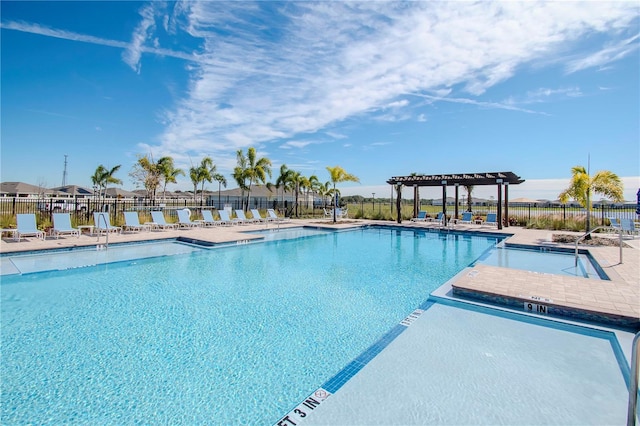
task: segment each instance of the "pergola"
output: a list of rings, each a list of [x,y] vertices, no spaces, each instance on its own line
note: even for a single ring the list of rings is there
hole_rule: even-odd
[[[419,200],[415,200],[418,187],[427,186],[433,187],[438,186],[442,186],[443,202],[443,222],[446,226],[446,191],[448,186],[455,186],[455,213],[454,217],[458,219],[458,204],[459,186],[476,186],[497,185],[497,207],[498,229],[502,229],[503,223],[502,200],[503,186],[504,188],[504,218],[508,218],[508,189],[509,185],[517,185],[525,181],[512,172],[488,172],[486,173],[463,173],[457,174],[423,175],[395,176],[388,180],[387,183],[395,187],[398,195],[397,200],[398,210],[397,222],[401,223],[400,203],[402,186],[414,187],[414,216],[417,216]],[[508,220],[503,222],[508,226]]]

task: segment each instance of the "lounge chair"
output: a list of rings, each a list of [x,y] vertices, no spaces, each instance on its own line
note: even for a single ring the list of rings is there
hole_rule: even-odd
[[[632,219],[628,219],[624,218],[620,219],[621,229],[624,234],[627,234],[633,236],[638,232],[635,227],[635,223]]]
[[[462,224],[473,224],[473,216],[472,212],[464,212],[461,219],[458,222]]]
[[[274,221],[280,222],[284,222],[288,220],[287,218],[278,217],[274,209],[267,209],[267,212],[269,220]]]
[[[426,220],[426,215],[427,213],[428,212],[420,210],[422,211],[419,211],[417,216],[411,219],[412,222],[422,222]]]
[[[146,224],[140,224],[139,219],[138,212],[132,211],[130,212],[124,212],[125,224],[123,228],[123,232],[128,230],[133,231],[138,231],[145,230],[150,231],[152,225]]]
[[[608,230],[615,233],[619,233],[622,229],[620,219],[613,217],[609,217],[610,224]]]
[[[426,222],[431,223],[439,223],[441,224],[443,220],[443,213],[439,211],[435,218],[426,218]]]
[[[229,213],[227,210],[218,210],[218,213],[220,217],[221,221],[223,225],[233,225],[240,224],[240,220],[234,218],[234,219],[230,218]]]
[[[190,210],[186,209],[179,209],[181,210],[177,210],[178,220],[178,226],[180,227],[189,228],[198,227],[199,223],[191,221],[190,218]]]
[[[79,229],[72,227],[71,222],[70,213],[52,213],[53,223],[53,227],[51,233],[58,239],[60,235],[74,235],[79,238],[80,234]]]
[[[45,233],[42,231],[37,229],[36,220],[35,214],[16,214],[17,222],[17,228],[14,232],[14,238],[18,241],[20,241],[20,238],[28,236],[34,236],[37,238],[44,240],[45,238]]]
[[[151,225],[152,229],[175,229],[177,226],[177,224],[171,223],[167,223],[165,219],[164,215],[162,211],[151,211],[151,214],[153,222],[147,224]]]
[[[254,223],[259,221],[258,219],[248,218],[246,216],[243,210],[241,209],[237,209],[235,210],[237,218],[239,219],[241,224],[245,224]]]
[[[262,222],[266,222],[267,220],[267,218],[262,217],[258,209],[251,209],[252,217],[256,220]]]
[[[111,224],[109,213],[103,212],[94,212],[94,218],[95,232],[98,234],[102,233],[113,232],[119,233],[123,230],[121,227],[113,226]]]
[[[221,225],[222,221],[215,220],[211,211],[209,210],[202,210],[202,212],[203,220],[199,221],[194,221],[199,223],[203,226],[214,226]]]
[[[495,213],[488,213],[486,218],[487,219],[482,222],[483,227],[484,225],[491,226],[496,226],[496,228],[498,224],[497,219],[497,214]]]

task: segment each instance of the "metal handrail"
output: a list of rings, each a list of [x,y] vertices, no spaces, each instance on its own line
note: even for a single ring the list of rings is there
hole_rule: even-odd
[[[637,410],[638,388],[638,376],[640,372],[640,360],[638,354],[640,343],[640,331],[635,336],[632,345],[632,350],[631,369],[629,381],[629,400],[628,405],[627,426],[635,426],[637,419]]]
[[[100,218],[102,218],[105,225],[106,232],[105,233],[106,241],[105,245],[105,249],[108,249],[108,245],[109,227],[110,224],[107,223],[105,214],[101,212],[99,213],[98,214],[98,223],[96,223],[97,229],[96,231],[97,235],[97,240],[99,243],[100,235],[100,225],[99,227]]]
[[[601,229],[608,229],[611,227],[605,226],[599,226],[589,231],[580,237],[575,241],[575,261],[574,266],[577,266],[578,262],[578,246],[579,242],[586,238],[588,236],[595,231]],[[622,231],[620,228],[619,233],[619,264],[623,264],[622,237]]]

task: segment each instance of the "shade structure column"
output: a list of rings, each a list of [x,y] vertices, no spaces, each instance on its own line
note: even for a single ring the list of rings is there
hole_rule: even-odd
[[[413,207],[414,205],[413,212],[413,217],[417,217],[418,216],[419,208],[419,202],[418,187],[415,183],[413,186],[414,192],[414,200]]]
[[[447,182],[448,181],[444,180],[440,183],[442,183],[442,192],[443,196],[442,203],[442,211],[443,215],[442,222],[443,226],[446,226],[447,222],[446,213],[446,196]]]
[[[502,196],[502,184],[503,180],[502,179],[498,179],[496,180],[498,189],[497,194],[497,226],[499,230],[502,229]]]
[[[504,186],[504,200],[505,212],[504,214],[505,218],[505,222],[504,220],[505,227],[509,227],[509,212],[508,208],[509,200],[508,193],[509,183],[505,181]]]
[[[459,208],[458,204],[459,190],[459,185],[457,182],[455,185],[455,219],[459,219]]]
[[[401,208],[401,202],[402,194],[401,196],[402,190],[402,184],[398,183],[397,185],[396,183],[396,197],[397,217],[397,222],[399,225],[402,221]]]

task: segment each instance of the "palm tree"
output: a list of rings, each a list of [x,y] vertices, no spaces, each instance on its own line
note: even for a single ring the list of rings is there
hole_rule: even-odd
[[[192,166],[190,169],[190,179],[193,185],[194,189],[193,193],[194,201],[194,206],[197,202],[196,198],[197,194],[197,187],[200,181],[199,174],[199,167]]]
[[[114,177],[114,174],[120,169],[121,165],[118,165],[109,170],[101,164],[97,167],[94,173],[91,177],[92,183],[100,189],[100,193],[102,194],[102,198],[101,202],[104,203],[104,198],[106,194],[106,190],[109,183],[118,184],[122,184],[122,181],[119,179]]]
[[[205,182],[212,182],[213,176],[216,171],[216,167],[213,161],[210,157],[206,156],[202,160],[200,165],[198,169],[198,178],[201,185],[201,205],[204,200],[204,188]]]
[[[298,218],[298,203],[300,190],[306,188],[308,185],[308,179],[299,172],[293,171],[291,178],[295,195],[295,213]]]
[[[312,192],[316,192],[320,185],[320,182],[317,177],[318,176],[312,175],[308,178],[307,197],[307,201],[309,201],[309,194]],[[311,208],[313,209],[313,202]]]
[[[244,205],[244,193],[248,188],[246,183],[247,175],[247,167],[248,159],[244,155],[243,151],[241,149],[236,152],[237,161],[237,165],[234,169],[232,176],[235,180],[241,190],[241,201]]]
[[[246,166],[244,173],[244,176],[249,182],[248,188],[247,203],[245,210],[249,208],[251,191],[252,185],[259,182],[266,183],[267,175],[271,178],[271,162],[268,158],[264,157],[257,159],[256,156],[256,152],[255,148],[251,147],[247,149]]]
[[[322,198],[323,202],[323,208],[326,208],[327,204],[326,205],[327,197],[329,197],[333,194],[333,190],[331,188],[331,183],[332,182],[328,181],[324,183],[319,183],[316,189],[318,193]]]
[[[277,189],[282,188],[282,203],[284,206],[284,194],[288,191],[292,191],[294,186],[293,177],[295,172],[292,170],[287,168],[286,164],[282,164],[280,168],[280,173],[277,179],[275,185]]]
[[[587,212],[586,223],[586,232],[590,231],[590,223],[591,197],[592,193],[602,195],[611,199],[612,201],[619,202],[623,201],[623,185],[621,180],[615,173],[608,171],[598,171],[591,177],[583,166],[574,166],[572,169],[572,176],[569,187],[560,193],[559,199],[562,203],[566,203],[571,197],[585,208]]]
[[[333,187],[334,197],[333,222],[335,223],[337,222],[336,213],[337,204],[336,195],[337,194],[336,185],[338,183],[349,181],[355,182],[359,182],[359,178],[354,175],[347,173],[342,167],[338,166],[331,167],[327,165],[326,169],[328,170]]]
[[[226,189],[227,184],[227,180],[226,179],[223,175],[219,173],[216,173],[212,176],[213,180],[217,181],[219,185],[218,196],[218,208],[220,208],[221,202],[220,198],[221,186],[222,184]]]
[[[184,176],[185,174],[183,170],[179,168],[175,168],[174,165],[173,158],[169,156],[166,156],[159,159],[157,165],[161,174],[163,182],[163,200],[166,200],[166,187],[168,183],[177,183],[177,176],[182,175]]]
[[[467,192],[467,211],[470,212],[472,211],[472,192],[474,188],[474,186],[472,185],[464,185],[465,188]]]

